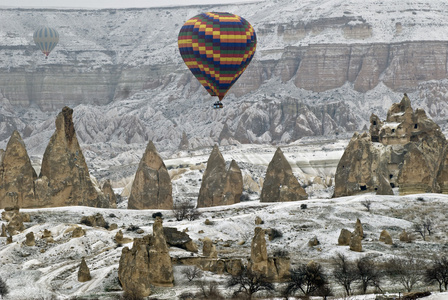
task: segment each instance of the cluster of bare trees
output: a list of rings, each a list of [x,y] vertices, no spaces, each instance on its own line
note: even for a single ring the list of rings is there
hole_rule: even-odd
[[[286,298],[290,296],[320,296],[324,299],[333,294],[330,284],[331,282],[343,288],[347,297],[355,293],[366,294],[370,288],[374,292],[382,293],[382,283],[387,280],[391,282],[399,283],[406,291],[411,292],[418,283],[438,284],[440,291],[448,290],[448,256],[436,256],[429,263],[410,254],[400,257],[394,257],[381,262],[375,261],[372,257],[366,256],[353,260],[341,253],[337,253],[331,260],[331,269],[326,272],[324,266],[314,261],[304,264],[300,264],[291,270],[290,280],[285,284],[276,286],[262,274],[255,273],[245,267],[239,274],[230,277],[225,287],[234,289],[233,297],[240,299],[252,299],[254,294],[261,292],[277,293]],[[198,299],[206,299],[207,295],[214,294],[216,298],[219,291],[217,282],[211,285],[201,280]],[[184,274],[189,281],[201,277],[202,273],[197,268],[185,270]]]

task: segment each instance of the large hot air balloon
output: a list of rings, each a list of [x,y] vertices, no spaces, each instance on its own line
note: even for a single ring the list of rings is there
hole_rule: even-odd
[[[222,108],[221,101],[231,87],[238,79],[244,71],[252,59],[254,55],[256,47],[256,34],[251,24],[241,17],[230,13],[207,12],[196,16],[188,20],[181,29],[178,38],[178,45],[180,53],[186,65],[208,92],[212,96],[217,96],[220,100],[214,104],[214,108]]]
[[[41,27],[34,32],[33,39],[36,44],[45,55],[47,60],[49,53],[54,49],[57,44],[59,40],[59,36],[58,32],[54,29],[49,27]]]

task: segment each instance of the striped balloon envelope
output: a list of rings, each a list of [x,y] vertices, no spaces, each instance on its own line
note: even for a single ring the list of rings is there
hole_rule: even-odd
[[[36,44],[45,55],[47,59],[50,53],[55,47],[57,44],[59,40],[59,36],[58,32],[54,29],[49,27],[41,27],[34,32],[33,39]]]
[[[186,65],[208,92],[212,96],[218,96],[221,101],[224,96],[245,70],[252,59],[256,49],[256,34],[251,24],[241,17],[230,13],[212,12],[207,12],[196,16],[188,20],[181,29],[178,38],[178,45],[180,53]]]

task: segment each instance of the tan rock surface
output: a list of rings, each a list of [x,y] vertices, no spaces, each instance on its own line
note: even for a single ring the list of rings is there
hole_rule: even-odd
[[[113,190],[109,179],[105,181],[102,187],[102,190],[105,197],[109,204],[109,207],[112,208],[117,208],[117,201],[116,196]]]
[[[12,217],[8,224],[7,223],[6,229],[10,236],[14,235],[24,230],[25,228],[23,222],[23,220],[20,213],[14,213]]]
[[[26,239],[24,243],[27,246],[35,246],[35,237],[33,232],[28,232],[30,233],[26,234]]]
[[[36,207],[38,204],[36,203],[35,186],[34,182],[37,178],[37,174],[32,166],[24,143],[20,135],[17,131],[14,131],[9,140],[5,152],[1,154],[0,163],[0,208],[16,206],[24,208]]]
[[[108,207],[109,205],[105,199],[104,194],[95,187],[90,178],[89,171],[77,139],[72,118],[73,110],[65,106],[56,118],[56,129],[49,142],[43,156],[41,170],[39,178],[36,182],[36,191],[38,196],[38,200],[36,206],[43,207],[49,207],[79,205],[97,207]]]
[[[2,222],[0,237],[7,237],[6,228],[5,224],[3,223]]]
[[[78,280],[79,282],[83,282],[90,281],[91,279],[90,271],[88,267],[84,258],[82,258],[81,264],[80,264],[78,272]]]
[[[362,238],[358,235],[354,235],[351,237],[350,244],[350,250],[353,251],[358,252],[362,252]]]
[[[197,207],[206,207],[235,204],[240,202],[240,198],[243,190],[243,179],[241,171],[237,164],[233,159],[228,170],[226,170],[226,163],[216,144],[211,153],[207,162],[207,166],[202,178],[201,185],[198,198]]]
[[[346,246],[350,245],[350,240],[352,236],[352,234],[349,230],[345,229],[341,229],[341,231],[338,240],[338,245],[342,246]]]
[[[294,175],[291,167],[280,148],[277,149],[271,161],[268,166],[260,197],[260,202],[278,202],[304,200],[309,197]]]
[[[161,218],[157,217],[153,225],[153,236],[151,240],[151,244],[149,250],[149,262],[150,260],[149,270],[151,274],[151,284],[158,286],[165,286],[169,287],[173,286],[174,280],[172,267],[167,244],[163,231],[162,220]]]
[[[85,235],[85,230],[78,226],[77,226],[73,229],[72,234],[72,238],[77,238],[81,237]]]
[[[216,248],[213,244],[212,240],[207,237],[205,237],[202,242],[203,242],[203,248],[202,252],[204,257],[213,258],[217,258],[217,252]]]
[[[364,235],[363,228],[362,224],[359,218],[358,217],[355,225],[355,229],[352,234],[353,236],[357,235],[363,239]]]
[[[383,230],[380,235],[379,240],[379,241],[389,245],[392,245],[393,243],[393,241],[388,231],[387,230]]]
[[[158,153],[152,141],[149,141],[138,168],[136,172],[128,202],[128,209],[172,209],[173,205],[172,190],[172,186],[170,176],[162,159]]]

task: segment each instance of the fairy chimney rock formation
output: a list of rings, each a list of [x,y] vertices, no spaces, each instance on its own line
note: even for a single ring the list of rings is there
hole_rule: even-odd
[[[23,222],[23,219],[20,213],[15,213],[12,217],[8,224],[7,223],[6,229],[10,236],[17,234],[25,229]]]
[[[362,240],[364,236],[363,228],[362,224],[359,218],[358,217],[355,225],[355,229],[352,235],[357,235],[361,237]]]
[[[28,232],[30,233],[26,234],[26,239],[24,243],[25,245],[30,246],[35,246],[35,237],[33,232]]]
[[[109,179],[105,181],[102,187],[102,190],[107,202],[109,203],[109,207],[112,208],[117,208],[117,199],[115,194],[113,190]]]
[[[251,258],[250,256],[251,263],[251,267],[252,271],[263,274],[267,274],[267,263],[268,259],[265,235],[265,231],[260,227],[256,227],[254,236],[252,240],[251,247]]]
[[[338,240],[338,245],[342,246],[346,246],[350,245],[350,240],[352,236],[352,234],[349,230],[345,229],[341,229],[341,231]]]
[[[172,267],[167,244],[166,241],[163,230],[162,221],[161,217],[157,217],[153,225],[153,236],[149,250],[149,262],[150,260],[149,270],[152,275],[151,278],[151,283],[156,286],[172,287],[174,280]]]
[[[32,165],[23,141],[20,135],[17,131],[14,131],[9,140],[5,151],[0,154],[0,209],[7,207],[18,206],[24,208],[36,207],[35,185],[34,182],[37,178],[37,175]]]
[[[351,238],[349,247],[351,251],[360,252],[362,252],[362,237],[358,235],[353,235]]]
[[[387,230],[383,230],[380,235],[379,240],[380,241],[386,244],[391,245],[393,244],[393,242],[391,237],[388,231]]]
[[[142,238],[135,238],[132,249],[127,247],[123,248],[119,263],[118,277],[124,291],[132,292],[141,297],[148,297],[151,292],[150,285],[161,286],[173,286],[174,279],[172,267],[167,245],[163,233],[162,221],[161,218],[157,218],[153,226],[153,235]]]
[[[334,197],[348,196],[367,192],[385,195],[393,195],[393,188],[397,188],[401,195],[429,192],[434,193],[448,193],[448,149],[446,139],[440,128],[435,122],[428,118],[424,110],[420,109],[413,110],[408,96],[405,93],[400,103],[395,103],[390,107],[385,121],[381,121],[376,115],[372,114],[370,118],[370,131],[362,134],[355,133],[346,148],[337,168],[335,176],[335,186]]]
[[[80,264],[78,272],[78,281],[81,282],[85,282],[91,280],[90,270],[89,269],[84,258],[82,258],[81,264]]]
[[[132,185],[131,192],[128,202],[128,209],[173,209],[172,186],[170,176],[162,159],[159,155],[152,141],[149,141],[144,154],[140,162]]]
[[[204,257],[213,258],[217,258],[217,252],[216,248],[213,244],[212,240],[207,237],[203,239],[203,255]]]
[[[0,237],[7,237],[6,231],[6,227],[4,223],[2,223]]]
[[[295,176],[293,175],[291,167],[280,148],[277,149],[271,161],[268,166],[260,197],[260,202],[275,202],[294,201],[307,199],[308,195]]]
[[[36,182],[36,191],[38,196],[38,200],[35,206],[42,207],[71,206],[83,205],[81,206],[104,207],[109,207],[104,195],[91,181],[87,165],[77,139],[72,118],[73,110],[65,106],[56,118],[56,129],[49,142],[43,156],[41,170],[39,178]]]
[[[237,164],[233,159],[228,170],[226,170],[226,163],[217,145],[215,145],[209,157],[206,169],[203,175],[197,203],[197,207],[206,207],[235,204],[240,202],[240,198],[243,190],[243,179],[241,171]]]

